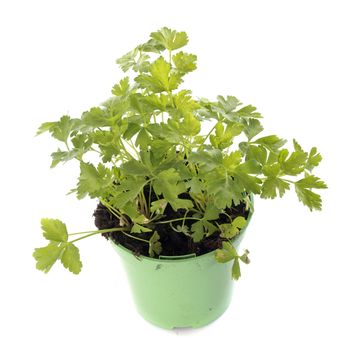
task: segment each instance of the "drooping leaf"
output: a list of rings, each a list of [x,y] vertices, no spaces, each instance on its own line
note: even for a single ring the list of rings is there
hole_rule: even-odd
[[[79,274],[81,271],[82,267],[82,263],[80,259],[80,255],[79,250],[73,243],[67,243],[64,249],[63,253],[61,257],[61,261],[64,267],[74,274]]]
[[[43,235],[47,240],[59,242],[66,242],[68,239],[68,235],[66,225],[61,221],[57,219],[54,219],[45,218],[41,219],[41,227],[43,231]]]
[[[60,257],[65,246],[59,245],[57,243],[51,242],[53,243],[49,243],[46,247],[38,248],[37,247],[34,251],[33,256],[37,262],[36,264],[36,268],[46,273],[50,271],[50,270],[54,264]]]

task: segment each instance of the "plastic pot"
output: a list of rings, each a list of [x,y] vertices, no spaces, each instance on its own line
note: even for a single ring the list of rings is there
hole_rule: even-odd
[[[189,327],[197,328],[208,324],[220,317],[230,304],[233,287],[231,273],[232,261],[227,263],[218,263],[215,259],[215,251],[199,256],[160,257],[156,259],[142,256],[137,258],[126,248],[111,242],[123,261],[137,308],[142,317],[153,324],[166,329]],[[247,225],[233,241],[234,246],[238,249],[240,243],[244,236]],[[248,218],[248,224],[251,218],[252,210]]]

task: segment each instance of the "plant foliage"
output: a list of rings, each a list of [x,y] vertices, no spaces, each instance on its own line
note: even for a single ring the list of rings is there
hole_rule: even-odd
[[[219,230],[224,241],[223,247],[215,253],[219,262],[233,261],[233,278],[238,279],[240,275],[239,261],[248,262],[247,251],[240,257],[230,242],[247,223],[242,216],[227,224],[219,225],[215,222],[226,209],[244,202],[249,204],[249,194],[271,199],[282,196],[293,187],[299,200],[311,210],[321,210],[321,197],[315,190],[327,188],[325,183],[311,173],[322,159],[316,148],[306,151],[294,140],[292,150],[285,148],[286,141],[275,135],[262,135],[261,115],[253,105],[244,105],[234,96],[218,96],[215,101],[195,98],[191,91],[182,87],[184,77],[197,68],[197,56],[191,53],[184,52],[183,48],[188,42],[187,34],[166,28],[150,34],[150,39],[116,60],[120,67],[127,75],[112,87],[112,97],[105,102],[86,111],[78,119],[65,115],[59,121],[42,123],[37,134],[47,132],[60,143],[60,147],[51,154],[52,160],[51,167],[73,160],[80,162],[80,174],[74,192],[79,200],[85,197],[96,198],[123,222],[123,227],[111,230],[143,240],[137,236],[142,232],[149,232],[149,255],[156,258],[162,251],[159,233],[152,230],[152,223],[164,220],[164,210],[169,205],[174,210],[184,209],[186,217],[194,217],[191,227],[179,226],[178,234],[190,235],[197,242]],[[79,273],[82,267],[78,249],[72,242],[107,230],[78,233],[80,238],[70,241],[65,224],[58,220],[42,219],[43,236],[49,241],[46,247],[36,249],[34,253],[38,269],[48,272],[58,259],[73,273]],[[150,196],[145,195],[145,187],[153,189],[158,199],[152,201]],[[99,162],[91,162],[91,153],[97,154]]]

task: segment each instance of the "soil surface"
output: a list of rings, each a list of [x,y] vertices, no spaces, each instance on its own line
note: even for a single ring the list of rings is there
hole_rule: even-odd
[[[185,255],[194,253],[198,256],[222,247],[222,242],[224,239],[220,237],[220,230],[198,242],[193,242],[192,238],[183,233],[174,231],[170,224],[158,224],[154,222],[154,231],[157,231],[160,237],[160,241],[162,246],[161,256],[174,256]],[[149,256],[148,250],[149,246],[148,243],[137,240],[127,236],[119,231],[101,234],[106,238],[113,240],[116,244],[120,244],[130,250],[136,255]],[[94,213],[96,227],[99,229],[120,228],[120,224],[119,219],[110,212],[105,206],[99,203]],[[158,221],[165,221],[183,217],[186,211],[182,209],[176,211],[173,210],[170,205],[167,205],[163,217]],[[245,206],[242,202],[240,205],[226,209],[226,213],[233,219],[238,216],[248,217],[249,211],[245,210]],[[154,232],[146,232],[144,233],[138,233],[130,234],[148,240]],[[230,221],[226,215],[220,214],[219,219],[215,220],[218,224],[229,223]],[[190,217],[185,220],[185,225],[189,227],[196,221]],[[185,194],[178,196],[189,200],[189,194]],[[146,199],[148,189],[145,188]]]

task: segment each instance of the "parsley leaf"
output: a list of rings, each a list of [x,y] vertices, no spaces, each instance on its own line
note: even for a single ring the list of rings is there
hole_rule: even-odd
[[[61,259],[62,265],[66,268],[71,272],[75,274],[79,274],[81,271],[82,267],[82,263],[80,259],[80,255],[79,250],[75,245],[71,243],[67,243],[64,249]]]
[[[34,251],[33,256],[37,262],[36,264],[36,268],[46,273],[50,271],[50,270],[54,264],[60,257],[64,248],[65,247],[54,242],[50,242],[46,247],[38,248],[37,247]]]
[[[172,30],[166,27],[162,28],[156,32],[151,33],[151,37],[170,51],[178,49],[184,46],[188,43],[188,38],[186,33],[184,32],[178,32],[174,30]]]
[[[45,218],[41,219],[41,227],[43,231],[43,235],[47,240],[59,242],[66,242],[68,239],[68,235],[66,225],[61,221],[57,219],[54,219]]]

